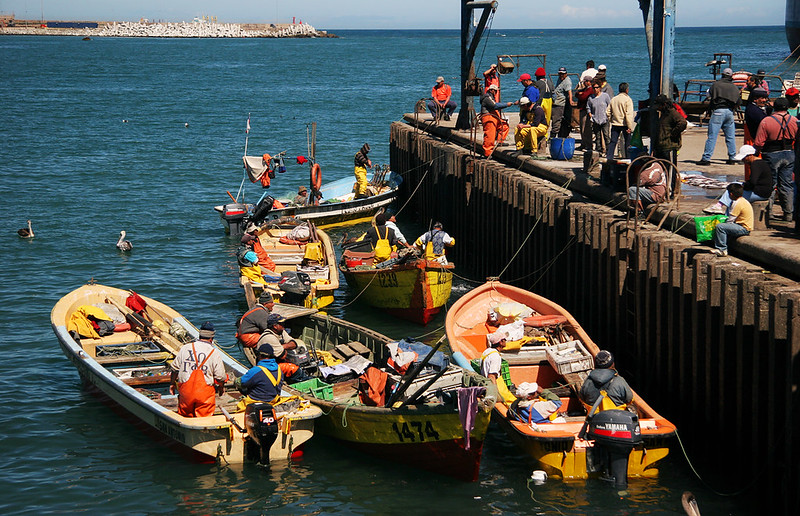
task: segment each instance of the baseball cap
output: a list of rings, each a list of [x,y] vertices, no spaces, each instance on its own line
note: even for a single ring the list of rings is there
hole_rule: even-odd
[[[523,96],[523,97],[520,98],[519,103],[521,105],[526,105],[532,102],[531,101],[528,97]]]
[[[488,90],[498,90],[498,86],[495,84],[490,84],[487,89]]]
[[[603,70],[607,70],[607,68],[605,64],[602,64],[597,67],[598,71]]]
[[[567,69],[565,67],[561,67],[558,69],[558,73],[567,73]]]
[[[786,97],[793,96],[800,94],[800,90],[794,87],[791,87],[786,90],[785,95]]]
[[[437,83],[444,82],[444,80],[443,76],[438,76],[436,79],[436,81]]]
[[[267,319],[267,322],[268,326],[272,326],[276,324],[280,324],[284,322],[284,318],[277,314],[273,313],[270,313]]]
[[[726,68],[722,70],[721,74],[724,76],[732,76],[733,72],[731,68]]]
[[[750,145],[744,145],[740,147],[738,152],[733,159],[739,161],[745,157],[756,153],[756,149]]]
[[[527,73],[525,73],[521,75],[520,76],[517,80],[517,82],[520,82],[524,80],[531,80],[531,75]]]
[[[535,72],[535,76],[538,77],[542,77],[546,75],[546,72],[544,68],[543,67],[539,67]]]

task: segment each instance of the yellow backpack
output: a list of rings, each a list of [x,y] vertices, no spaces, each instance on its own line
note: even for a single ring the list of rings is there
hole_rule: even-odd
[[[379,236],[374,248],[375,262],[382,262],[388,260],[391,256],[392,248],[390,243],[388,239],[388,235],[389,227],[385,228],[386,232],[384,238],[380,238],[380,234],[376,226],[376,232]]]

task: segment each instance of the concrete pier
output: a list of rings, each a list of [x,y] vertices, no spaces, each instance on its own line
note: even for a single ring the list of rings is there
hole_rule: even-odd
[[[615,352],[619,370],[655,409],[677,424],[689,457],[704,480],[721,492],[743,492],[742,501],[755,500],[785,514],[797,508],[800,446],[794,443],[793,431],[800,419],[797,385],[800,360],[800,246],[785,226],[748,237],[732,249],[732,256],[720,259],[709,253],[709,245],[695,243],[693,217],[717,195],[687,190],[678,210],[658,209],[650,218],[658,222],[666,215],[662,227],[629,218],[624,195],[597,182],[597,172],[583,174],[581,155],[568,162],[534,159],[516,154],[512,145],[498,147],[492,159],[484,160],[472,150],[481,140],[430,120],[430,114],[407,114],[404,121],[391,124],[390,149],[392,170],[405,175],[404,194],[413,198],[399,218],[417,216],[422,224],[439,219],[457,243],[451,256],[459,276],[480,283],[489,275],[557,300],[575,316],[599,344]],[[716,164],[713,168],[735,175],[734,166]],[[676,442],[672,461],[684,461]]]

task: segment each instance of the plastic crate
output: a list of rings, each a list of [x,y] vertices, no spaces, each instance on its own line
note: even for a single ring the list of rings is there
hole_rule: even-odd
[[[304,393],[310,394],[315,397],[320,399],[329,400],[333,400],[333,389],[332,385],[326,383],[314,377],[313,379],[300,382],[289,386]]]
[[[548,347],[546,351],[548,361],[555,370],[561,375],[589,370],[593,369],[593,358],[580,341],[575,340]]]
[[[512,384],[510,376],[509,366],[507,361],[505,359],[501,359],[501,376],[505,382],[508,388],[510,388]],[[473,368],[477,373],[481,373],[480,359],[474,359],[470,361]]]

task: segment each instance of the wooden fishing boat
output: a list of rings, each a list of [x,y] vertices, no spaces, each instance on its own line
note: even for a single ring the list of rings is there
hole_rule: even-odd
[[[318,204],[302,205],[294,204],[292,196],[279,197],[276,201],[265,194],[256,204],[249,204],[234,202],[213,207],[219,213],[227,233],[234,234],[241,233],[244,223],[251,220],[258,207],[265,202],[273,206],[281,206],[259,211],[259,219],[253,222],[281,221],[290,218],[305,221],[309,221],[322,228],[346,224],[354,224],[367,221],[380,210],[384,209],[396,199],[399,186],[402,182],[402,176],[386,169],[373,170],[368,180],[369,184],[368,191],[370,196],[356,199],[353,192],[354,178],[350,176],[323,185],[320,189],[322,197]]]
[[[275,264],[275,272],[264,277],[264,282],[258,281],[244,274],[240,274],[240,283],[245,291],[248,304],[252,304],[264,290],[272,292],[277,301],[314,308],[322,308],[331,304],[334,299],[334,292],[339,286],[339,275],[336,265],[334,248],[328,235],[322,230],[310,226],[311,239],[304,241],[298,241],[290,238],[298,226],[292,225],[276,225],[267,223],[259,227],[255,233],[260,243]],[[291,291],[281,290],[281,275],[287,271],[304,273],[309,276],[310,283],[307,287]],[[317,244],[321,251],[318,256],[310,257],[310,247]],[[322,258],[315,261],[309,258]]]
[[[147,306],[140,315],[126,307],[126,299],[132,294],[125,290],[96,284],[82,286],[61,298],[51,311],[51,324],[65,355],[76,367],[87,388],[99,395],[115,410],[122,413],[159,441],[200,462],[240,463],[249,460],[284,460],[301,451],[297,449],[313,435],[315,419],[322,414],[317,407],[303,403],[284,413],[277,406],[280,428],[277,437],[268,450],[261,450],[247,432],[245,412],[234,413],[239,394],[231,388],[233,380],[248,370],[219,348],[230,382],[223,396],[217,398],[217,409],[212,416],[196,418],[183,417],[177,413],[178,397],[168,394],[170,378],[169,364],[185,341],[190,342],[199,336],[198,330],[180,314],[166,305],[143,296]],[[98,308],[110,318],[129,322],[130,329],[95,338],[78,335],[77,331],[70,331],[72,319],[92,309],[86,306]]]
[[[370,406],[363,403],[358,396],[359,380],[355,373],[341,376],[335,381],[331,375],[322,381],[319,366],[323,352],[330,352],[332,356],[347,360],[344,365],[372,363],[383,368],[390,353],[387,348],[392,339],[370,329],[308,309],[287,305],[275,304],[275,311],[287,319],[284,324],[291,329],[291,334],[304,342],[308,352],[307,363],[290,357],[315,378],[292,385],[284,386],[284,390],[303,397],[322,409],[324,415],[317,422],[316,431],[363,452],[385,459],[469,481],[477,480],[484,439],[487,431],[496,394],[494,386],[476,373],[451,365],[437,373],[425,371],[415,378],[410,370],[405,377],[394,375],[398,395],[395,402],[388,401],[387,406]],[[466,440],[457,402],[458,388],[467,385],[483,385],[489,394],[480,396],[473,428]],[[434,394],[439,389],[448,393],[443,400],[437,399]],[[251,363],[255,363],[255,357],[249,348],[244,351]]]
[[[526,382],[535,382],[546,388],[556,385],[569,386],[555,389],[563,404],[559,410],[564,421],[533,425],[508,418],[509,408],[502,402],[496,403],[493,417],[517,445],[536,460],[549,475],[565,479],[583,479],[601,474],[596,470],[595,443],[578,437],[586,419],[586,409],[576,394],[593,365],[593,357],[600,350],[574,318],[558,304],[531,292],[495,281],[490,281],[464,295],[447,311],[446,332],[451,349],[470,360],[478,360],[485,349],[490,328],[487,324],[487,315],[505,303],[530,308],[534,314],[529,324],[539,324],[541,328],[525,332],[537,335],[533,341],[536,345],[526,344],[512,351],[508,348],[500,354],[507,363],[510,382],[516,385]],[[636,394],[633,403],[638,415],[643,442],[634,447],[628,460],[628,477],[650,477],[658,475],[658,462],[668,454],[667,440],[675,434],[675,426],[657,413]],[[571,348],[577,352],[572,358],[564,359],[560,351]]]
[[[351,289],[356,292],[359,300],[400,318],[424,325],[428,323],[448,300],[451,293],[454,264],[450,263],[444,264],[437,261],[416,257],[410,254],[392,259],[392,265],[388,267],[382,265],[374,266],[374,253],[345,250],[340,261],[339,267]]]

